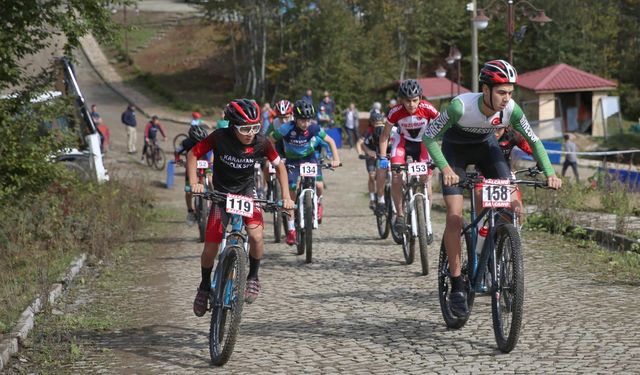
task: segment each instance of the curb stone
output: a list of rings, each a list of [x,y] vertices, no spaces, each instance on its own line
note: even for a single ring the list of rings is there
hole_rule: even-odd
[[[0,371],[9,363],[11,356],[19,351],[21,344],[26,338],[30,330],[33,328],[35,315],[42,310],[43,304],[41,297],[37,297],[21,314],[16,324],[8,335],[8,337],[0,342]],[[50,304],[54,303],[62,294],[63,290],[67,288],[83,266],[88,256],[83,253],[72,262],[70,269],[65,272],[60,281],[53,284],[47,296],[47,302]]]

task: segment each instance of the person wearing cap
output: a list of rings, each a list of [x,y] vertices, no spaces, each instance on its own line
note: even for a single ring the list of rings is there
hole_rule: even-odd
[[[202,116],[199,112],[195,111],[193,112],[192,113],[192,119],[190,125],[193,126],[198,126],[202,125]]]

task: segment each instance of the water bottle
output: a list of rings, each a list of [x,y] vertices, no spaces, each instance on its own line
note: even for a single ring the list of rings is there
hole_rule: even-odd
[[[476,249],[476,254],[481,254],[484,244],[485,241],[488,234],[488,228],[484,226],[483,227],[479,229],[477,238]]]

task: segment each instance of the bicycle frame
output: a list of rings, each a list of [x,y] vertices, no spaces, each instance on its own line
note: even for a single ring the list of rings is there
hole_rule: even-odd
[[[427,233],[429,234],[433,233],[432,228],[429,205],[430,206],[426,183],[421,182],[419,176],[408,176],[408,173],[406,169],[408,164],[398,165],[391,168],[402,174],[403,186],[403,194],[404,200],[408,206],[405,209],[410,216],[411,224],[411,233],[413,237],[417,237],[418,233],[417,222],[418,224],[417,214],[415,207],[415,199],[419,196],[423,197],[425,217],[427,228]],[[424,192],[417,191],[417,189],[420,185],[424,185]],[[392,205],[393,209],[397,214],[397,211],[392,198]],[[388,178],[392,178],[392,176],[388,176]]]
[[[470,187],[470,215],[471,223],[462,229],[462,234],[471,233],[471,238],[473,251],[469,251],[468,257],[469,267],[467,267],[470,273],[468,277],[471,283],[472,290],[476,293],[486,293],[495,291],[497,284],[497,269],[495,243],[497,228],[497,224],[503,215],[507,215],[515,226],[517,223],[517,218],[511,210],[506,208],[484,208],[476,217],[476,201],[474,191],[474,187]],[[484,218],[488,224],[488,230],[487,239],[484,243],[479,258],[475,250],[477,242],[478,230],[478,225]],[[487,270],[487,266],[492,259],[492,271],[491,290],[487,290],[484,280]]]
[[[231,215],[230,222],[231,226],[231,230],[226,232],[220,246],[222,250],[218,253],[218,262],[211,280],[211,301],[212,306],[218,306],[219,301],[221,301],[225,307],[231,304],[231,292],[233,288],[232,283],[228,283],[224,291],[217,289],[217,285],[220,285],[222,276],[222,266],[228,253],[228,249],[232,247],[242,247],[247,257],[248,257],[248,246],[247,235],[242,232],[244,228],[244,222],[242,216],[238,215]]]

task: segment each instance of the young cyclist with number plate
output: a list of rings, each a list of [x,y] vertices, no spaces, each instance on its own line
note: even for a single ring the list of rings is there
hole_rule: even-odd
[[[283,139],[287,166],[292,166],[288,171],[288,176],[290,196],[294,196],[297,185],[297,181],[300,174],[300,165],[304,163],[318,163],[315,153],[315,137],[318,137],[326,141],[330,146],[333,156],[332,166],[336,167],[340,165],[340,161],[335,141],[322,130],[319,125],[311,123],[315,117],[315,111],[312,104],[303,100],[298,100],[294,105],[294,118],[295,120],[283,125],[277,131],[273,133],[273,138],[275,142]],[[323,192],[322,175],[321,169],[317,167],[318,216],[318,222],[322,217],[322,196]],[[291,246],[296,243],[296,234],[294,218],[292,212],[288,219],[288,231],[286,239],[287,244]]]
[[[457,317],[468,317],[467,293],[461,273],[460,261],[463,200],[462,188],[456,185],[466,174],[466,165],[475,164],[486,178],[499,179],[510,179],[511,172],[495,136],[495,130],[510,125],[524,137],[533,150],[533,154],[545,173],[549,187],[560,189],[562,182],[556,175],[543,146],[533,131],[521,109],[511,97],[518,77],[515,68],[504,60],[495,60],[485,63],[480,72],[479,79],[482,89],[482,93],[465,93],[454,98],[448,108],[440,114],[424,134],[423,140],[437,166],[442,172],[444,201],[447,207],[446,225],[443,238],[447,254],[451,276],[451,292],[449,301],[451,310]],[[444,132],[441,150],[435,139],[439,134]]]
[[[182,141],[179,147],[175,150],[174,157],[176,162],[180,162],[180,156],[188,153],[194,146],[208,135],[207,131],[200,125],[190,126],[187,138]],[[185,176],[185,185],[184,189],[185,193],[185,199],[188,212],[187,211],[186,221],[189,226],[192,226],[195,222],[195,218],[196,218],[193,207],[193,196],[189,182],[189,174],[187,169]],[[204,160],[211,162],[210,158],[206,155],[199,160]]]
[[[403,81],[400,85],[398,92],[400,103],[389,110],[384,131],[380,139],[379,150],[386,150],[388,145],[392,127],[396,125],[401,136],[392,139],[391,148],[391,164],[405,164],[407,155],[411,156],[415,162],[425,163],[431,160],[422,140],[422,136],[439,113],[431,103],[421,98],[423,92],[417,80],[410,79]],[[395,226],[397,232],[404,232],[406,228],[403,206],[402,195],[403,182],[401,173],[393,172],[391,194],[397,215]],[[430,168],[422,178],[426,183],[429,202],[432,202],[431,195],[431,170]],[[384,169],[388,168],[389,162],[386,155],[379,155],[380,168]],[[384,210],[384,195],[378,195],[378,210]]]
[[[192,193],[204,193],[204,186],[197,183],[196,168],[196,160],[212,150],[215,156],[213,166],[216,177],[213,182],[214,190],[251,198],[255,197],[254,180],[254,166],[256,161],[266,157],[276,168],[277,177],[283,192],[283,207],[290,210],[295,206],[286,187],[287,183],[285,167],[273,146],[264,136],[258,134],[261,127],[259,106],[255,101],[247,99],[237,99],[230,102],[225,109],[225,117],[229,122],[229,127],[216,130],[193,147],[187,156],[187,167]],[[207,226],[204,249],[201,257],[202,279],[198,288],[193,308],[196,316],[202,316],[206,313],[212,268],[223,237],[223,231],[230,217],[224,204],[212,205]],[[258,296],[260,292],[258,273],[260,263],[264,250],[262,209],[254,208],[251,218],[244,218],[246,231],[249,239],[250,255],[249,254],[250,266],[244,300],[251,304]]]

